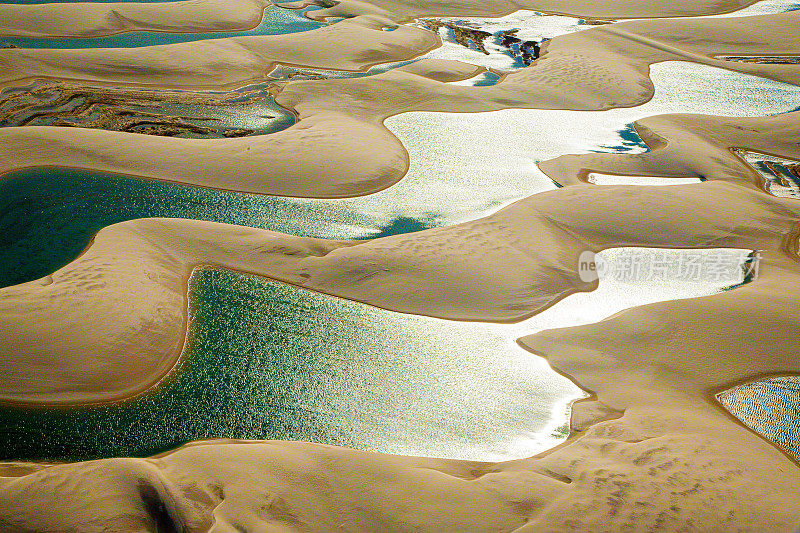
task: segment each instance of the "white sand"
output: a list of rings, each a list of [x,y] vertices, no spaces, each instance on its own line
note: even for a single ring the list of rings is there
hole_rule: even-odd
[[[798,136],[795,114],[759,119],[718,119],[699,117],[708,124],[743,124],[763,134],[741,136],[741,129],[731,127],[712,157],[699,158],[697,152],[657,151],[628,157],[645,162],[655,156],[670,177],[693,161],[705,160],[711,168],[704,172],[707,183],[663,188],[612,186],[603,187],[581,186],[538,194],[504,208],[488,218],[453,226],[359,243],[340,244],[290,237],[261,230],[194,221],[148,219],[113,225],[101,231],[85,255],[47,279],[1,290],[4,330],[16,332],[3,348],[9,363],[0,387],[6,400],[46,402],[83,401],[125,397],[135,388],[145,388],[165,373],[178,356],[185,319],[185,284],[191,269],[200,264],[212,264],[265,275],[316,290],[402,312],[465,320],[514,321],[529,316],[575,290],[591,290],[595,284],[581,282],[576,273],[579,252],[626,245],[689,247],[726,246],[753,249],[782,249],[800,208],[792,199],[771,197],[756,187],[759,175],[723,147],[733,144],[762,151],[765,143],[787,156],[792,145],[781,140]],[[32,392],[32,378],[46,382],[36,361],[46,361],[54,381]],[[616,162],[623,155],[586,155],[595,169],[598,161]],[[97,367],[96,360],[113,358],[119,364],[139,369],[121,371],[110,363]],[[697,115],[674,115],[650,120],[696,121]],[[144,348],[152,359],[167,358],[166,363],[128,357]],[[74,335],[56,335],[66,321],[75,325]],[[90,337],[97,340],[83,342],[91,356],[70,348]],[[692,139],[692,147],[713,146],[708,138],[704,144]],[[89,381],[94,368],[102,368],[101,377]],[[129,300],[140,315],[118,302]],[[36,343],[38,338],[51,339],[54,345]],[[129,290],[130,282],[150,288]],[[727,205],[726,211],[716,212],[715,205]],[[56,366],[61,354],[71,354]],[[708,127],[719,136],[722,128]],[[541,165],[548,170],[557,160]],[[43,304],[49,301],[63,302],[56,306]],[[151,263],[158,270],[148,276]]]
[[[535,195],[484,219],[458,226],[358,243],[302,239],[254,229],[194,221],[147,218],[104,228],[84,256],[46,279],[2,290],[4,331],[17,331],[5,344],[4,360],[14,360],[3,375],[4,399],[33,402],[92,401],[124,396],[168,367],[176,359],[185,319],[185,282],[193,265],[210,264],[253,272],[391,309],[459,319],[516,320],[540,309],[571,291],[591,289],[576,278],[578,252],[624,245],[759,248],[764,258],[758,279],[743,288],[713,296],[632,308],[597,324],[542,332],[523,339],[523,346],[547,356],[552,364],[598,396],[575,406],[572,441],[540,458],[486,465],[384,456],[308,444],[246,444],[191,447],[152,462],[122,459],[49,468],[37,474],[4,480],[2,509],[20,509],[3,519],[40,524],[39,506],[50,497],[84,503],[66,505],[47,515],[48,531],[79,517],[144,511],[138,485],[152,486],[187,523],[229,523],[247,528],[261,520],[305,531],[329,531],[335,521],[344,519],[352,531],[375,531],[380,524],[417,525],[424,531],[451,530],[479,531],[526,526],[531,531],[564,531],[571,523],[579,531],[649,530],[661,523],[664,530],[724,531],[745,524],[753,531],[789,531],[796,521],[800,472],[791,459],[745,428],[712,401],[713,392],[761,374],[800,371],[793,354],[796,343],[796,296],[784,288],[797,282],[799,271],[795,253],[800,206],[791,199],[773,197],[749,184],[753,176],[740,169],[735,183],[724,160],[718,160],[706,183],[669,187],[575,186]],[[727,122],[762,132],[749,148],[798,136],[785,126],[793,115],[762,119],[716,119],[717,135]],[[91,505],[95,494],[117,498],[120,505]],[[458,513],[449,512],[453,501],[461,502]],[[49,346],[36,345],[40,338],[53,339]],[[673,166],[681,163],[681,153],[673,153]],[[62,476],[76,481],[60,487]]]
[[[95,2],[75,2],[47,4],[0,4],[0,36],[46,37],[51,36],[96,37],[137,30],[179,32],[203,32],[247,30],[259,25],[264,8],[272,3],[267,0],[185,0],[173,2],[138,3],[134,2],[105,3]],[[525,8],[552,13],[561,13],[590,18],[630,18],[668,16],[692,16],[735,11],[755,2],[736,0],[695,2],[689,5],[680,2],[664,1],[647,4],[630,0],[617,1],[612,5],[589,4],[567,0],[547,0],[538,3],[522,2],[512,6],[496,0],[477,2],[429,2],[425,3],[391,0],[381,0],[379,4],[357,0],[339,0],[336,6],[311,13],[315,18],[344,17],[365,14],[389,16],[398,21],[433,15],[482,16],[500,15]],[[307,2],[282,2],[286,6],[303,6]]]
[[[800,372],[792,353],[796,337],[795,296],[783,287],[797,280],[797,263],[784,255],[782,244],[793,225],[784,200],[766,200],[765,194],[722,182],[664,188],[579,186],[551,193],[598,208],[559,232],[580,232],[597,248],[636,240],[685,246],[744,245],[767,250],[759,279],[741,289],[716,296],[638,307],[595,325],[540,333],[524,340],[524,346],[547,355],[553,365],[597,393],[600,404],[588,402],[576,406],[572,421],[577,439],[542,458],[486,465],[384,456],[309,444],[275,443],[192,447],[153,461],[121,459],[48,468],[36,475],[17,477],[36,465],[10,468],[0,491],[4,520],[53,532],[77,521],[88,531],[107,523],[123,530],[147,519],[141,495],[149,485],[192,530],[203,530],[202,524],[246,528],[264,522],[301,531],[328,531],[341,519],[354,531],[376,531],[387,524],[429,531],[486,531],[527,526],[530,531],[563,531],[572,523],[578,531],[616,531],[628,522],[634,531],[646,531],[662,522],[664,530],[726,531],[744,523],[754,531],[789,531],[796,520],[800,474],[791,460],[710,403],[710,392],[753,375],[771,371]],[[20,347],[70,322],[53,348],[63,353],[84,342],[83,358],[48,358],[47,370],[31,373],[46,390],[37,397],[29,379],[16,386],[26,400],[80,400],[128,393],[154,370],[160,355],[149,348],[180,335],[185,277],[192,262],[201,261],[232,268],[268,270],[269,275],[346,295],[355,289],[364,300],[388,307],[414,306],[411,310],[463,318],[463,310],[449,308],[452,289],[465,294],[458,307],[471,303],[484,319],[528,311],[536,303],[520,301],[520,280],[529,280],[543,293],[554,271],[530,271],[531,265],[582,247],[563,238],[542,247],[543,237],[573,216],[565,200],[563,214],[548,212],[549,222],[530,216],[532,204],[516,204],[490,221],[467,224],[458,232],[437,230],[346,247],[237,227],[178,220],[140,220],[103,229],[85,256],[47,280],[4,290],[4,318],[14,309],[24,313],[28,338],[18,337]],[[474,255],[499,221],[516,220],[528,228],[525,234],[542,248],[527,251],[529,260],[508,264],[524,248],[524,241],[496,236],[498,252],[484,251],[483,263],[505,262],[507,275],[496,279],[492,297],[484,296],[472,261],[453,261],[447,250]],[[562,258],[565,286],[550,288],[549,299],[574,286],[574,259]],[[104,346],[124,347],[120,337],[142,343],[115,360]],[[721,202],[731,205],[729,222],[709,211]],[[658,202],[660,217],[628,206]],[[140,318],[140,297],[161,311]],[[30,359],[2,382],[32,371]],[[101,373],[90,357],[95,347],[106,368]],[[590,425],[609,414],[622,418]],[[503,297],[503,283],[518,294]],[[740,223],[734,234],[722,225]],[[759,343],[767,329],[771,343]],[[19,326],[6,320],[5,332]],[[60,309],[43,303],[60,301]]]
[[[678,19],[666,21],[635,21],[601,27],[552,39],[540,61],[514,73],[492,88],[461,86],[441,81],[465,78],[476,70],[459,62],[431,60],[366,78],[289,82],[278,96],[277,102],[298,112],[299,123],[279,133],[247,139],[161,139],[108,131],[39,127],[6,128],[0,131],[0,173],[35,166],[75,166],[239,191],[306,197],[346,197],[375,192],[396,183],[409,167],[406,150],[380,123],[389,116],[406,111],[484,111],[515,107],[554,109],[597,110],[645,103],[654,93],[647,71],[651,63],[677,59],[688,60],[800,84],[800,69],[795,65],[766,65],[710,59],[722,52],[764,54],[774,42],[785,53],[800,53],[800,42],[791,38],[800,16],[798,11],[777,15],[724,19]],[[7,72],[7,84],[29,72],[97,82],[132,83],[146,75],[149,84],[206,86],[214,79],[222,86],[263,76],[275,61],[355,70],[375,63],[412,57],[438,45],[437,35],[407,25],[390,32],[380,30],[389,21],[360,16],[318,30],[283,36],[245,37],[133,49],[101,50],[0,50],[0,72]],[[365,154],[361,145],[381,147]],[[714,41],[699,37],[711,33]]]
[[[571,440],[541,457],[494,463],[398,457],[299,442],[196,443],[152,459],[119,459],[59,465],[16,463],[0,464],[0,528],[10,531],[319,531],[559,532],[568,531],[795,531],[800,523],[800,471],[796,462],[738,422],[713,401],[713,393],[760,375],[797,372],[797,302],[799,203],[764,192],[760,176],[731,151],[733,147],[800,160],[798,112],[771,118],[734,119],[695,115],[658,116],[638,121],[638,130],[653,152],[562,157],[541,166],[555,180],[572,186],[528,197],[486,218],[459,225],[363,242],[339,242],[300,238],[250,228],[175,219],[140,219],[103,228],[84,255],[47,278],[0,290],[0,400],[53,405],[124,398],[157,382],[179,358],[186,321],[186,281],[193,267],[206,264],[247,271],[389,309],[459,320],[515,321],[538,312],[571,292],[594,288],[576,275],[580,252],[624,246],[758,249],[764,258],[756,281],[719,295],[639,306],[592,325],[544,331],[520,340],[596,396],[574,407]],[[798,83],[799,66],[732,63],[711,58],[721,54],[798,54],[797,13],[762,17],[633,21],[555,38],[540,61],[488,89],[441,83],[473,72],[463,64],[427,63],[365,79],[288,83],[278,101],[297,110],[302,120],[282,137],[291,144],[273,160],[277,142],[259,139],[212,142],[146,140],[142,136],[52,128],[21,128],[0,132],[1,171],[43,164],[70,164],[173,180],[197,173],[193,184],[281,194],[346,196],[377,190],[401,178],[408,161],[403,148],[380,124],[385,117],[404,111],[472,111],[519,107],[597,109],[642,104],[653,94],[647,68],[654,62],[682,59]],[[422,13],[501,14],[508,5],[456,3],[419,5],[387,0],[378,16],[371,4],[346,0],[329,13],[374,13],[297,36],[208,40],[201,51],[176,44],[133,53],[117,51],[57,52],[0,50],[0,68],[6,84],[30,76],[72,77],[96,82],[135,83],[147,75],[154,85],[222,86],[253,78],[274,62],[352,69],[417,54],[437,44],[420,29],[379,30],[383,25]],[[680,15],[733,9],[735,5],[636,4],[626,1],[613,4],[550,5],[551,10],[578,8],[587,16]],[[609,174],[706,178],[705,183],[667,187],[596,186],[580,182],[592,171]],[[379,139],[378,157],[364,162],[362,144]],[[197,165],[177,176],[170,159]],[[257,174],[285,159],[285,173]],[[232,173],[214,159],[237,163]]]

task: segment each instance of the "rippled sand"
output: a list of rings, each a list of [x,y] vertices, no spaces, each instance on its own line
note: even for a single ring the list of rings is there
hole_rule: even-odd
[[[313,239],[227,224],[177,219],[137,219],[103,228],[78,259],[42,279],[0,289],[0,401],[54,406],[113,401],[148,390],[173,368],[182,352],[187,324],[187,281],[195,267],[210,266],[252,273],[389,310],[454,320],[509,323],[536,315],[570,294],[594,290],[599,283],[579,272],[582,254],[620,247],[757,249],[762,259],[750,282],[722,293],[632,307],[596,323],[538,331],[517,341],[591,394],[573,406],[570,437],[564,444],[531,458],[497,463],[385,455],[309,443],[269,441],[200,441],[149,459],[119,458],[70,464],[0,463],[0,529],[11,531],[520,531],[795,531],[800,523],[800,473],[796,460],[745,426],[719,405],[716,394],[763,376],[800,373],[797,350],[800,212],[794,179],[800,156],[800,116],[791,86],[800,84],[800,64],[767,59],[799,56],[798,11],[742,17],[695,17],[745,8],[746,2],[656,3],[523,4],[344,0],[314,12],[315,17],[345,18],[321,29],[284,35],[231,37],[133,49],[0,49],[0,86],[15,87],[43,78],[99,85],[146,85],[152,88],[227,89],[261,81],[278,66],[363,71],[377,64],[398,63],[398,67],[372,76],[277,82],[276,102],[297,114],[297,124],[275,134],[231,139],[168,138],[92,129],[31,126],[0,128],[0,173],[38,166],[72,166],[229,190],[313,198],[344,198],[375,193],[399,182],[410,168],[409,151],[382,123],[400,112],[492,112],[520,108],[597,113],[645,104],[654,96],[650,65],[683,60],[767,79],[784,99],[750,117],[672,113],[638,118],[631,126],[646,147],[611,153],[556,151],[538,166],[560,188],[531,195],[481,218],[413,233],[360,241]],[[465,62],[431,58],[405,63],[442,45],[440,35],[406,22],[419,17],[502,16],[520,7],[589,19],[588,29],[553,37],[529,67],[498,73],[499,81],[490,87],[457,84],[487,70]],[[1,6],[14,35],[88,35],[136,30],[199,31],[246,29],[257,25],[264,3],[179,3]],[[695,180],[667,187],[595,184],[598,176]],[[456,125],[450,143],[463,142]]]

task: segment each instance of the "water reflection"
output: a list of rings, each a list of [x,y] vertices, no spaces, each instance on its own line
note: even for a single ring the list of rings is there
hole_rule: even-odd
[[[587,176],[587,181],[599,185],[626,185],[649,186],[657,186],[680,185],[695,183],[699,183],[705,181],[698,178],[668,177],[640,176],[604,174],[597,172],[590,172]]]
[[[725,116],[766,116],[794,110],[800,100],[800,87],[699,64],[672,61],[652,65],[650,74],[656,89],[653,99],[640,106],[599,112],[511,109],[486,113],[461,114],[420,112],[406,113],[389,118],[385,123],[409,151],[411,164],[408,174],[395,186],[370,196],[335,201],[353,210],[379,217],[398,214],[416,217],[431,213],[437,214],[444,224],[451,224],[485,215],[511,200],[555,188],[555,184],[537,168],[537,162],[567,154],[598,152],[634,153],[647,151],[631,125],[633,121],[653,115],[672,113],[698,113]],[[477,147],[492,147],[488,151]],[[457,143],[453,132],[458,132]]]
[[[545,41],[554,37],[591,28],[583,19],[573,17],[550,15],[541,12],[521,10],[503,17],[493,18],[444,18],[419,20],[416,25],[431,29],[432,25],[442,39],[442,47],[428,53],[425,57],[431,58],[457,60],[502,71],[518,69],[527,66],[534,57],[532,53],[533,43],[540,45]],[[525,50],[529,50],[530,57],[526,57]]]
[[[60,48],[67,49],[90,48],[128,48],[196,41],[206,39],[255,35],[275,35],[307,31],[327,25],[327,23],[312,20],[304,15],[307,11],[321,9],[317,5],[301,10],[278,7],[277,5],[267,5],[260,23],[255,29],[235,32],[185,33],[175,33],[148,31],[136,31],[95,38],[54,38],[8,37],[0,36],[0,47],[10,45],[20,48]]]
[[[455,322],[391,312],[277,283],[259,277],[218,270],[197,270],[190,283],[192,314],[184,365],[157,388],[135,400],[110,406],[65,410],[43,409],[0,409],[0,449],[5,459],[56,458],[64,459],[153,454],[191,440],[217,437],[304,440],[393,453],[492,460],[519,458],[543,451],[565,438],[569,402],[582,394],[570,381],[551,370],[545,361],[521,349],[514,340],[541,329],[594,322],[628,307],[661,300],[710,294],[744,281],[745,250],[653,250],[621,248],[599,254],[610,268],[596,292],[573,295],[527,321],[509,325]],[[688,253],[700,257],[701,266],[723,258],[736,266],[719,276],[689,276],[680,269],[659,271],[660,275],[626,275],[628,264],[642,264],[641,257],[656,257],[668,264],[680,265]]]
[[[216,191],[171,183],[75,169],[46,168],[25,170],[4,176],[0,182],[0,265],[0,287],[40,278],[74,259],[97,231],[113,223],[144,217],[174,217],[216,221],[268,229],[304,236],[323,236],[333,234],[344,236],[387,234],[394,229],[411,229],[438,223],[435,218],[425,216],[412,223],[409,216],[398,224],[391,217],[384,222],[334,203],[299,203],[283,198]]]
[[[718,394],[717,398],[723,406],[746,425],[760,434],[800,461],[800,376],[782,376],[750,382]]]
[[[490,459],[520,457],[544,450],[562,438],[567,402],[579,394],[575,388],[513,342],[516,338],[546,328],[594,322],[627,307],[661,300],[713,293],[745,280],[743,267],[721,279],[651,278],[607,278],[595,293],[574,295],[535,317],[518,325],[464,324],[391,313],[248,276],[204,270],[192,279],[193,323],[186,365],[161,387],[139,399],[109,407],[64,411],[7,409],[0,412],[0,448],[8,458],[80,458],[121,455],[150,455],[189,440],[213,437],[304,439],[388,452]],[[64,169],[31,169],[3,179],[0,210],[0,251],[6,284],[37,278],[72,260],[97,230],[113,222],[146,216],[173,216],[222,221],[305,235],[338,238],[381,236],[476,218],[514,199],[555,187],[535,163],[564,153],[645,151],[630,125],[633,120],[656,113],[699,112],[721,115],[761,115],[789,111],[797,100],[797,87],[704,66],[672,62],[652,66],[657,96],[645,106],[599,113],[529,110],[512,110],[470,115],[408,113],[386,121],[411,153],[411,171],[399,184],[383,192],[358,199],[331,201],[263,197],[198,189],[173,184]],[[612,264],[630,262],[630,251],[604,251]],[[474,52],[461,47],[457,59]],[[581,26],[573,19],[568,28]]]
[[[635,132],[629,125],[634,120],[657,113],[694,112],[731,116],[757,116],[789,111],[800,98],[800,87],[696,64],[673,62],[654,65],[651,74],[657,87],[655,97],[642,107],[590,112],[515,109],[477,114],[408,113],[389,118],[386,124],[410,151],[410,171],[398,184],[378,193],[353,199],[325,200],[270,197],[208,190],[173,184],[70,169],[29,169],[5,176],[0,183],[0,261],[7,266],[0,274],[0,286],[39,278],[72,260],[99,229],[113,223],[134,218],[159,216],[202,219],[264,228],[299,235],[339,239],[365,238],[397,231],[448,225],[479,218],[514,200],[557,187],[538,167],[536,162],[568,153],[645,151],[644,145],[633,143]],[[459,131],[459,141],[454,143],[453,132]],[[396,223],[413,219],[414,225]],[[476,149],[490,145],[492,150]]]
[[[555,37],[589,29],[596,26],[616,22],[615,20],[589,20],[528,10],[520,10],[505,16],[496,18],[458,17],[436,18],[434,28],[443,40],[443,46],[429,53],[425,57],[458,60],[499,70],[512,70],[528,66],[532,57],[526,57],[524,50],[526,43],[530,49],[533,42],[539,45]],[[781,13],[798,9],[800,5],[794,0],[762,0],[746,8],[730,13],[714,16],[728,18]],[[424,27],[432,27],[424,19],[414,24]],[[466,30],[467,34],[462,36],[460,29]],[[510,43],[509,37],[515,41]]]
[[[733,151],[746,162],[764,178],[765,188],[769,193],[777,197],[800,198],[800,161],[787,159],[745,150],[737,149]]]

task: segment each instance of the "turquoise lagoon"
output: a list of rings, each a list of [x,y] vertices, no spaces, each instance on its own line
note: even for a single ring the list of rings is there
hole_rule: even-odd
[[[569,404],[583,393],[542,359],[523,350],[514,341],[521,336],[548,328],[591,323],[629,307],[660,300],[711,294],[745,282],[746,250],[680,251],[657,251],[662,261],[679,264],[683,254],[723,254],[734,267],[714,279],[684,279],[678,274],[652,278],[608,276],[596,291],[572,295],[542,313],[517,324],[492,324],[449,321],[386,311],[245,274],[211,269],[196,270],[190,281],[190,326],[182,364],[157,387],[137,398],[111,405],[61,409],[4,407],[0,412],[0,459],[82,459],[116,456],[148,456],[196,439],[229,438],[307,440],[391,453],[489,460],[515,459],[543,451],[562,441],[568,431]],[[601,253],[611,272],[620,272],[633,258],[642,258],[642,249],[614,249]]]
[[[578,388],[513,342],[517,337],[547,328],[594,322],[622,309],[652,301],[709,294],[746,281],[741,270],[715,283],[689,283],[684,280],[605,280],[594,293],[573,295],[537,316],[515,325],[459,323],[393,313],[247,275],[217,270],[198,270],[190,281],[191,325],[182,365],[156,388],[138,398],[111,405],[68,409],[0,408],[0,454],[7,459],[79,459],[128,455],[145,456],[169,449],[190,440],[221,437],[309,440],[385,452],[495,460],[527,456],[547,449],[565,438],[570,401],[582,395]],[[603,152],[634,153],[647,150],[630,125],[635,119],[662,112],[703,112],[733,116],[774,114],[797,109],[798,88],[700,65],[671,62],[652,67],[656,96],[646,106],[598,113],[527,110],[510,110],[479,114],[409,113],[390,118],[387,125],[409,149],[412,167],[405,179],[385,191],[362,198],[328,201],[258,196],[194,188],[171,183],[71,169],[29,169],[2,177],[0,192],[0,287],[42,277],[75,258],[99,229],[121,220],[157,216],[203,219],[271,229],[292,234],[333,238],[367,238],[411,231],[478,218],[514,200],[557,186],[535,166],[539,161],[567,153]],[[25,46],[136,46],[222,36],[137,32],[82,43],[77,40],[30,40]],[[320,26],[298,12],[270,6],[257,33],[304,31]],[[737,388],[737,394],[720,398],[724,405],[753,427],[756,391]],[[533,39],[589,27],[578,21],[549,18],[548,30],[525,29]],[[477,51],[448,45],[431,55],[471,61]],[[495,50],[492,40],[486,66],[518,67],[504,50]],[[609,260],[623,262],[632,251],[607,251]],[[455,123],[462,136],[456,144],[450,136]],[[494,146],[497,151],[475,150],[475,146]],[[775,427],[761,432],[775,440]],[[483,75],[475,84],[497,81]],[[771,385],[757,394],[778,390]]]
[[[325,21],[315,21],[305,16],[306,12],[320,8],[315,6],[301,10],[284,8],[274,5],[269,5],[265,8],[261,23],[257,27],[250,30],[234,32],[186,33],[144,31],[126,32],[105,37],[89,38],[52,38],[0,37],[0,45],[13,45],[19,48],[127,48],[169,44],[227,37],[259,35],[276,35],[308,31],[327,25]]]

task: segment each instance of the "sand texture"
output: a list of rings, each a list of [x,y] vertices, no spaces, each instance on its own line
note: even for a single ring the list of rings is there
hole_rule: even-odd
[[[272,3],[266,0],[184,0],[173,2],[145,3],[125,2],[111,3],[79,2],[59,4],[0,4],[0,36],[48,37],[53,36],[80,37],[96,37],[138,30],[176,32],[202,32],[246,30],[257,26],[264,8]],[[540,3],[524,2],[511,5],[496,0],[479,2],[431,2],[423,4],[416,2],[383,1],[378,3],[358,0],[345,0],[312,14],[316,18],[353,16],[363,14],[391,15],[393,19],[400,21],[432,15],[473,16],[488,16],[508,13],[520,9],[535,9],[550,13],[566,13],[589,18],[629,18],[667,16],[693,16],[734,11],[749,5],[754,1],[695,2],[689,5],[673,1],[664,1],[645,4],[629,1],[615,2],[613,6],[601,6],[566,0],[551,0]],[[305,2],[280,2],[284,6],[301,5]]]
[[[523,198],[479,219],[418,232],[358,241],[316,239],[221,223],[167,218],[136,219],[102,228],[78,258],[42,279],[0,289],[0,403],[56,407],[117,401],[142,393],[162,381],[181,359],[189,316],[187,285],[194,268],[208,266],[250,273],[389,310],[463,321],[514,322],[534,315],[575,292],[595,290],[598,281],[581,281],[577,266],[580,253],[620,247],[735,248],[760,252],[758,274],[748,283],[715,295],[636,306],[594,324],[541,331],[517,342],[592,394],[573,405],[570,437],[565,443],[535,457],[495,463],[386,455],[304,442],[218,440],[195,442],[151,458],[117,458],[64,464],[8,461],[0,464],[0,532],[365,532],[795,532],[800,524],[800,468],[795,460],[724,411],[713,394],[762,376],[800,373],[797,356],[800,208],[797,198],[774,196],[763,174],[741,158],[745,150],[800,162],[800,110],[780,115],[742,118],[691,114],[657,115],[634,123],[649,152],[565,155],[540,163],[541,170],[562,187]],[[512,108],[565,109],[592,112],[644,104],[654,95],[648,67],[661,61],[689,61],[800,85],[800,65],[720,60],[718,55],[799,55],[799,11],[754,17],[645,19],[604,25],[552,39],[532,65],[506,74],[495,86],[454,85],[485,70],[465,62],[427,59],[367,77],[288,81],[275,84],[276,102],[297,114],[298,123],[278,133],[232,139],[169,138],[92,129],[34,126],[0,128],[0,175],[28,167],[78,167],[243,192],[315,198],[338,198],[371,194],[399,182],[409,169],[409,152],[382,123],[389,116],[412,111],[480,112]],[[413,59],[442,44],[435,32],[399,23],[421,16],[496,16],[524,7],[591,18],[684,17],[732,11],[750,2],[546,2],[535,5],[492,2],[429,2],[343,0],[313,16],[353,16],[326,27],[297,34],[224,38],[135,49],[0,49],[0,85],[10,88],[40,77],[106,86],[129,85],[188,89],[233,88],[263,78],[277,64],[362,72],[376,64]],[[132,30],[205,31],[253,27],[265,3],[177,2],[173,4],[93,4],[80,24],[67,28],[82,6],[73,3],[58,22],[53,5],[0,7],[0,33],[19,35],[101,35]],[[612,175],[704,179],[699,183],[660,187],[589,184],[590,172]]]
[[[132,31],[193,32],[233,31],[253,28],[259,24],[264,9],[270,2],[258,0],[181,0],[183,1],[144,4],[132,2],[105,3],[91,2],[26,4],[0,4],[0,36],[41,37],[97,37]]]
[[[97,401],[126,396],[148,380],[157,380],[178,356],[186,317],[186,281],[193,266],[207,264],[252,272],[391,309],[457,319],[516,320],[534,312],[571,291],[592,289],[576,276],[577,253],[617,246],[736,247],[763,250],[759,278],[742,288],[715,296],[648,305],[625,312],[594,325],[541,332],[520,342],[597,395],[595,400],[575,404],[572,441],[542,457],[508,463],[482,464],[389,457],[311,444],[265,443],[213,443],[189,447],[153,460],[118,459],[45,468],[39,473],[4,480],[5,509],[31,506],[2,519],[31,525],[44,498],[81,502],[81,513],[112,513],[97,523],[147,523],[149,501],[163,501],[173,519],[195,532],[214,527],[249,528],[268,523],[289,531],[330,531],[336,523],[351,531],[418,528],[422,531],[563,531],[672,530],[725,531],[746,524],[745,531],[789,531],[796,520],[800,478],[796,464],[766,441],[741,426],[711,400],[710,393],[758,375],[800,371],[792,352],[796,336],[795,296],[783,288],[797,281],[796,232],[799,209],[794,200],[772,197],[754,186],[751,174],[739,172],[739,183],[726,179],[663,188],[579,185],[529,197],[485,219],[463,225],[359,243],[304,239],[248,228],[174,219],[143,219],[104,228],[81,258],[46,279],[3,290],[3,331],[17,331],[5,344],[5,359],[16,359],[3,378],[3,399],[27,402]],[[40,527],[54,531],[73,520],[77,512],[67,505]],[[781,118],[738,121],[786,136]],[[108,506],[88,494],[112,494],[116,504]],[[86,346],[78,357],[52,356],[71,353],[77,342]],[[51,346],[36,345],[35,338],[53,338]],[[51,494],[32,499],[28,491]],[[53,334],[69,322],[68,333]],[[457,503],[468,511],[449,512]]]
[[[788,53],[800,54],[800,42],[791,37],[800,17],[797,11],[785,14],[727,19],[678,19],[671,21],[632,21],[558,37],[549,42],[541,59],[531,66],[510,74],[491,88],[450,84],[472,70],[463,63],[427,60],[367,78],[300,81],[285,84],[275,101],[299,114],[297,124],[281,132],[250,139],[159,139],[108,131],[77,128],[18,127],[0,129],[0,173],[36,166],[71,166],[174,181],[215,188],[276,195],[333,198],[373,193],[396,183],[408,168],[408,152],[381,123],[386,117],[406,111],[489,111],[512,107],[554,109],[599,110],[643,104],[654,95],[647,65],[667,60],[689,60],[791,83],[800,83],[800,69],[793,65],[735,62],[711,59],[720,53],[763,54],[773,45]],[[357,70],[379,62],[404,60],[436,47],[440,38],[425,30],[404,25],[393,31],[381,31],[390,21],[365,15],[301,34],[231,38],[150,47],[143,49],[45,50],[33,49],[0,50],[0,73],[7,71],[7,85],[23,84],[22,73],[106,83],[134,83],[141,80],[160,86],[224,86],[264,76],[277,63]],[[365,145],[381,148],[365,153],[359,147]],[[717,40],[699,37],[715,32]],[[778,44],[776,34],[788,36]]]

